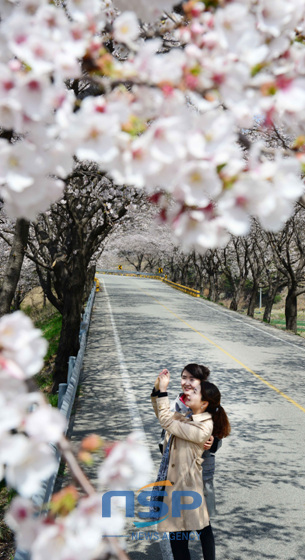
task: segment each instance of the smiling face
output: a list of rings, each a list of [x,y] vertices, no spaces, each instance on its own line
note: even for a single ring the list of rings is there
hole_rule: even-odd
[[[193,390],[189,391],[185,397],[185,404],[191,409],[194,414],[199,414],[204,412],[208,406],[208,401],[202,401],[200,382],[199,381],[199,386],[195,387]]]
[[[194,377],[185,369],[182,373],[181,378],[181,384],[182,390],[185,395],[187,395],[191,394],[194,390],[196,388],[200,387],[200,380]]]

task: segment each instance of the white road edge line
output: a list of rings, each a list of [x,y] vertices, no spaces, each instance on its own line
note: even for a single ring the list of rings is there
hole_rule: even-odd
[[[110,318],[113,330],[114,337],[118,358],[121,375],[125,392],[126,392],[126,399],[132,425],[133,429],[138,430],[140,429],[145,434],[144,428],[135,396],[132,386],[128,370],[126,365],[122,348],[113,315],[109,296],[105,285],[104,280],[102,280],[104,292],[105,293],[108,305]],[[146,443],[147,441],[146,437],[145,435]]]
[[[228,309],[228,313],[217,308],[217,304],[213,304],[212,302],[207,303],[207,302],[195,299],[199,303],[207,307],[216,311],[216,312],[226,316],[226,317],[231,316],[232,320],[239,322],[248,327],[257,330],[263,334],[265,334],[282,342],[283,343],[290,345],[304,352],[305,352],[305,348],[294,343],[288,341],[270,333],[259,327],[252,325],[245,320],[234,317]],[[188,294],[178,293],[174,295],[181,296],[184,300],[184,297]],[[169,288],[171,286],[166,286]]]
[[[102,278],[103,289],[107,300],[112,327],[118,356],[121,375],[125,391],[126,391],[127,403],[132,424],[135,430],[141,430],[143,433],[145,442],[150,453],[149,445],[147,440],[146,435],[142,421],[137,404],[134,392],[132,388],[130,377],[126,366],[123,352],[113,315],[110,300],[104,280]],[[159,544],[163,560],[173,560],[171,553],[171,549],[168,542],[168,546],[164,546],[163,541],[160,539]]]
[[[144,428],[131,384],[130,377],[126,365],[119,337],[113,315],[109,296],[105,284],[104,279],[102,279],[104,292],[107,300],[114,337],[117,350],[122,378],[127,397],[127,402],[132,423],[135,429],[139,430],[139,426],[144,435],[145,440],[147,447],[150,453],[149,447]],[[164,545],[162,538],[159,542],[158,540],[163,560],[173,560],[170,546],[168,541],[166,540],[167,545]]]
[[[257,330],[261,333],[269,336],[278,340],[283,343],[290,345],[304,352],[305,348],[294,343],[283,339],[278,336],[272,334],[259,327],[252,325],[245,320],[239,319],[233,316],[229,313],[228,314],[225,312],[218,309],[214,309],[214,306],[210,305],[209,304],[205,302],[199,301],[200,304],[205,305],[205,306],[214,310],[218,313],[222,314],[226,316],[231,315],[232,319],[233,320],[249,327],[250,328]]]
[[[197,302],[203,305],[216,311],[216,312],[226,316],[226,317],[231,316],[233,321],[239,322],[248,327],[257,330],[261,333],[280,341],[281,342],[292,346],[304,352],[305,352],[305,348],[294,343],[281,338],[268,332],[261,328],[256,326],[252,325],[245,320],[236,318],[229,312],[228,313],[217,308],[217,304],[207,303],[201,300]],[[188,295],[178,292],[174,294],[180,296],[183,298]],[[130,278],[128,279],[132,280],[135,278]],[[171,286],[166,286],[169,288]],[[215,309],[214,307],[215,304]]]

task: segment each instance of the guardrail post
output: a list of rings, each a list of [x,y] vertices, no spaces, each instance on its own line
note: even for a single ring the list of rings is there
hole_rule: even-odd
[[[71,379],[75,363],[76,359],[76,357],[72,356],[69,357],[68,374],[67,381],[69,385]]]
[[[63,401],[67,388],[68,384],[66,383],[61,383],[59,384],[58,399],[58,408],[60,409],[62,405]]]
[[[88,316],[85,312],[84,314],[80,325],[79,338],[80,343],[81,342],[82,334],[88,330]]]

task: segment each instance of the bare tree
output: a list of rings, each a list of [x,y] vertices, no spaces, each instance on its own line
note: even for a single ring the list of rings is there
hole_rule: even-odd
[[[297,332],[297,299],[300,294],[305,293],[304,277],[305,259],[305,238],[304,225],[305,213],[302,207],[298,206],[293,217],[288,221],[280,233],[267,233],[268,238],[272,249],[276,267],[283,277],[285,277],[288,288],[285,305],[286,329]]]
[[[263,258],[263,243],[264,239],[262,235],[262,231],[257,221],[253,220],[251,230],[249,235],[243,238],[239,238],[244,248],[244,252],[249,266],[249,275],[251,276],[252,284],[247,311],[247,315],[253,317],[255,309],[257,305],[257,299],[260,282],[262,278],[265,266],[265,262]]]
[[[1,230],[0,234],[2,238],[10,247],[9,255],[7,257],[4,270],[2,277],[2,283],[0,293],[0,316],[10,312],[13,301],[17,293],[17,286],[19,281],[28,240],[29,226],[29,222],[23,219],[18,219],[13,227],[8,223],[4,215],[1,220]]]
[[[69,355],[76,355],[79,347],[79,332],[84,300],[85,287],[89,277],[93,281],[95,259],[100,249],[102,243],[112,230],[114,226],[126,213],[130,202],[135,199],[134,190],[123,187],[115,187],[112,182],[99,172],[93,164],[79,165],[68,179],[64,195],[61,201],[53,205],[47,213],[40,215],[36,223],[31,225],[30,230],[28,257],[35,262],[41,285],[48,299],[62,315],[62,326],[53,375],[53,392],[57,390],[59,383],[66,381]]]
[[[157,221],[154,207],[149,204],[145,198],[137,207],[136,211],[132,209],[127,213],[125,220],[118,224],[108,239],[103,252],[99,261],[99,266],[106,267],[108,262],[117,264],[122,262],[122,258],[126,261],[138,272],[143,271],[157,272],[158,268],[164,268],[175,247],[172,238],[172,234],[167,226],[162,225]]]
[[[248,249],[243,243],[241,238],[234,237],[232,236],[228,245],[223,249],[219,251],[221,267],[224,275],[228,280],[232,289],[233,295],[230,305],[230,309],[237,311],[239,306],[239,303],[244,291],[246,281],[249,274],[249,270]]]
[[[287,285],[287,279],[278,268],[276,265],[276,260],[273,253],[268,235],[256,221],[255,226],[255,235],[256,239],[255,248],[255,257],[259,264],[258,266],[261,271],[259,283],[260,287],[264,288],[265,293],[264,298],[264,310],[263,321],[270,323],[272,310],[276,294]]]

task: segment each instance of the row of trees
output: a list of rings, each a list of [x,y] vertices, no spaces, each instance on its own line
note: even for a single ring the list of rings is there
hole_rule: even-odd
[[[228,274],[234,291],[232,307],[237,308],[243,285],[250,276],[254,285],[266,279],[268,267],[273,278],[288,284],[287,310],[292,318],[300,285],[302,234],[295,235],[294,222],[279,234],[266,239],[263,256],[251,235],[244,240],[229,237],[249,234],[252,215],[268,231],[278,231],[292,215],[296,201],[304,195],[305,146],[304,137],[305,103],[304,90],[305,8],[303,0],[269,2],[265,0],[230,1],[122,0],[12,0],[0,3],[0,194],[15,225],[3,219],[2,236],[9,246],[2,286],[2,310],[9,309],[18,292],[18,280],[25,258],[33,263],[42,288],[64,319],[55,371],[54,389],[66,377],[67,356],[77,352],[81,306],[100,248],[134,201],[138,202],[142,189],[154,200],[160,216],[175,232],[183,247],[203,254],[182,254],[176,246],[167,251],[164,241],[161,252],[156,245],[149,267],[158,262],[183,281],[203,285],[203,278],[210,284],[210,298],[218,298],[221,274]],[[32,504],[26,500],[33,492],[33,483],[54,472],[48,442],[58,444],[66,458],[72,454],[63,436],[62,415],[43,405],[29,413],[29,402],[37,402],[37,395],[28,394],[24,381],[42,367],[45,343],[23,315],[10,314],[1,318],[1,453],[0,471],[21,496],[14,499],[9,513],[20,548],[30,550],[33,560],[43,560],[55,550],[57,560],[72,556],[77,560],[124,557],[124,552],[101,536],[110,533],[100,513],[101,497],[78,476],[81,489],[87,494],[67,516],[34,517]],[[100,477],[102,487],[140,487],[147,483],[149,459],[132,437],[120,449],[116,459],[105,460]],[[291,139],[272,145],[255,138],[245,142],[242,133],[256,121],[258,114],[266,131],[281,127]],[[122,532],[123,518],[117,514],[111,525],[111,534]],[[135,244],[133,237],[124,256],[131,260]],[[138,266],[149,262],[146,256]],[[143,231],[142,246],[148,232]]]
[[[209,297],[211,301],[217,302],[224,295],[231,299],[230,308],[237,311],[246,299],[248,316],[253,316],[257,303],[259,287],[263,289],[264,303],[264,321],[270,322],[272,308],[276,294],[285,287],[287,291],[285,304],[286,328],[296,333],[297,328],[297,297],[305,291],[304,275],[305,259],[305,234],[304,230],[305,210],[301,204],[297,205],[294,214],[279,233],[265,232],[257,222],[253,219],[250,234],[245,237],[232,237],[225,247],[206,250],[204,254],[193,251],[185,253],[177,245],[168,226],[156,222],[154,210],[139,193],[130,188],[116,186],[92,164],[82,164],[67,178],[64,196],[34,223],[19,218],[16,222],[9,221],[2,210],[1,217],[1,257],[3,261],[0,297],[0,315],[18,307],[22,299],[31,288],[40,284],[46,297],[62,315],[62,328],[53,375],[54,382],[53,391],[57,390],[58,384],[66,380],[68,357],[78,352],[78,335],[83,307],[93,280],[96,264],[103,268],[112,268],[120,262],[127,263],[139,271],[156,271],[160,266],[173,281],[194,287]]]
[[[202,293],[208,291],[208,298],[216,303],[223,292],[231,298],[230,309],[238,310],[242,301],[247,300],[247,314],[253,317],[257,305],[259,288],[262,288],[264,297],[264,321],[270,322],[272,308],[275,297],[280,289],[287,288],[287,294],[285,304],[286,328],[294,332],[297,330],[297,297],[305,291],[304,271],[305,263],[305,233],[304,229],[305,211],[302,205],[298,204],[293,215],[280,232],[274,233],[264,231],[257,221],[253,220],[250,234],[245,237],[231,237],[229,243],[223,248],[209,249],[202,255],[195,251],[183,253],[173,241],[166,227],[157,227],[150,215],[139,223],[135,221],[132,234],[123,230],[113,235],[100,260],[100,266],[105,267],[120,261],[129,263],[138,271],[156,271],[160,266],[173,281],[199,289]]]
[[[253,219],[251,233],[246,238],[232,237],[224,248],[209,249],[202,254],[196,237],[206,238],[207,246],[213,246],[216,236],[218,245],[223,236],[214,234],[211,220],[204,231],[199,232],[197,218],[181,229],[181,241],[188,249],[193,246],[200,249],[184,254],[173,241],[170,230],[182,220],[188,203],[193,209],[195,193],[186,195],[190,201],[178,211],[174,202],[166,204],[159,216],[169,225],[157,229],[152,210],[131,212],[125,224],[115,228],[126,215],[131,203],[143,201],[141,191],[123,185],[116,186],[108,173],[102,172],[98,163],[78,162],[72,172],[61,181],[65,184],[63,197],[46,212],[41,214],[35,223],[21,217],[11,223],[3,214],[1,228],[1,252],[5,257],[0,294],[0,315],[7,313],[13,308],[17,308],[26,292],[39,281],[45,295],[62,315],[63,323],[54,373],[54,390],[66,379],[68,356],[77,354],[78,336],[82,307],[87,294],[86,285],[90,285],[94,272],[95,263],[101,253],[105,256],[101,264],[107,262],[106,253],[112,255],[112,248],[117,251],[121,258],[133,265],[136,270],[154,270],[161,266],[174,281],[192,285],[202,290],[208,285],[210,299],[216,302],[227,284],[231,290],[231,309],[237,309],[247,286],[251,283],[248,311],[253,316],[258,286],[263,286],[266,292],[265,320],[269,321],[274,296],[279,288],[287,285],[286,316],[287,329],[296,330],[297,297],[303,290],[301,279],[303,269],[301,228],[295,224],[303,220],[300,207],[281,232],[276,234],[263,231],[257,220]],[[273,150],[279,148],[287,150],[291,142],[277,127],[255,123],[253,128],[239,135],[239,148],[247,160],[254,143],[259,141],[265,157],[264,170],[274,155]],[[75,95],[79,104],[88,97],[96,100],[100,90],[85,71],[83,80],[71,80],[66,82],[71,94]],[[229,230],[239,230],[239,220],[247,222],[252,212],[248,201],[244,212],[240,205],[240,198],[245,202],[246,198],[237,193],[237,207],[233,207]],[[8,142],[10,150],[14,150],[21,139],[10,128],[1,128],[0,132],[1,140]],[[91,142],[96,135],[97,115],[104,114],[105,106],[93,101],[95,116],[88,137]],[[195,190],[204,170],[197,166],[189,169],[189,180]],[[152,197],[162,207],[166,201],[158,193]],[[114,229],[115,233],[107,250],[105,243]],[[222,178],[226,186],[223,193],[232,192],[227,187],[228,178]],[[198,137],[191,137],[189,143],[198,142]],[[86,157],[93,157],[94,153],[87,150]],[[159,138],[160,129],[156,129],[155,138]],[[141,130],[134,130],[131,134],[137,136]],[[139,153],[135,150],[133,159],[137,160]],[[208,175],[211,184],[217,179]],[[204,215],[210,215],[209,204]],[[75,118],[81,113],[77,108]],[[222,163],[217,171],[221,174]]]
[[[68,359],[70,355],[76,355],[79,347],[79,332],[83,305],[92,286],[95,270],[95,262],[101,251],[103,242],[118,222],[124,218],[132,201],[140,203],[141,196],[131,188],[117,187],[92,164],[76,165],[75,171],[66,179],[66,187],[62,199],[51,206],[48,211],[40,215],[34,223],[20,218],[15,222],[9,221],[2,210],[0,234],[4,258],[0,299],[0,315],[7,313],[13,308],[17,308],[28,291],[39,283],[45,295],[52,304],[62,315],[62,326],[53,375],[54,382],[53,391],[58,390],[58,384],[66,381]]]

